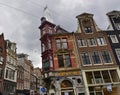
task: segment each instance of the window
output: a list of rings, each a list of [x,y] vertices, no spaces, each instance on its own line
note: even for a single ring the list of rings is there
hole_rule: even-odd
[[[118,43],[118,40],[116,35],[110,35],[110,36],[112,43]]]
[[[0,64],[3,64],[3,58],[4,57],[0,56]]]
[[[85,47],[86,45],[86,43],[84,39],[78,39],[78,46],[81,47]]]
[[[114,23],[116,29],[119,30],[120,30],[120,17],[116,16],[115,18],[115,16],[111,19],[113,19],[113,23]]]
[[[48,29],[48,33],[51,34],[52,34],[52,28],[50,26]]]
[[[13,69],[7,68],[6,71],[6,76],[5,77],[9,79],[14,80],[15,75],[15,71]]]
[[[62,55],[58,55],[58,61],[59,67],[71,67],[70,56],[69,54],[64,54]]]
[[[103,61],[106,63],[111,63],[112,62],[111,59],[110,55],[108,51],[102,51],[101,54],[102,52]]]
[[[51,49],[52,45],[51,47],[51,40],[49,39],[48,38],[47,42],[42,43],[41,48],[42,46],[42,52],[47,51],[45,50]]]
[[[0,49],[1,54],[3,50],[1,46]]]
[[[49,68],[49,62],[48,57],[44,59],[43,60],[44,70],[48,70]]]
[[[120,23],[116,23],[116,27],[119,31],[120,29]]]
[[[78,93],[78,95],[85,95],[85,93]]]
[[[53,62],[51,54],[50,57],[50,67],[53,67]]]
[[[51,49],[51,40],[48,39],[48,49]]]
[[[102,71],[102,73],[103,79],[105,83],[111,83],[111,80],[110,75],[108,70],[106,70]]]
[[[92,58],[94,62],[94,64],[100,64],[101,62],[101,60],[98,52],[93,52],[92,54]]]
[[[0,78],[2,78],[2,68],[0,68]]]
[[[0,56],[0,61],[3,62],[3,58],[4,57]]]
[[[94,38],[88,38],[88,42],[89,46],[95,46],[96,44],[96,42]]]
[[[82,61],[84,65],[87,65],[91,64],[90,59],[88,53],[81,53],[81,55]]]
[[[65,38],[61,38],[63,39],[56,39],[56,46],[58,50],[61,49],[67,49],[68,47],[67,43],[67,39]]]
[[[106,42],[104,38],[102,37],[98,37],[97,39],[98,45],[106,45]]]
[[[8,68],[6,71],[6,78],[8,78]]]
[[[85,33],[92,33],[92,30],[90,26],[86,27],[85,28]]]
[[[120,63],[120,49],[115,49],[116,54],[119,61]]]

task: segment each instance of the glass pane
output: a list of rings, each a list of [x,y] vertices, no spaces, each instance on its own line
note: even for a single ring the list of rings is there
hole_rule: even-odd
[[[62,55],[58,55],[58,61],[59,67],[64,67],[64,63],[63,56]]]
[[[0,68],[0,78],[2,78],[2,68]]]
[[[85,28],[85,32],[88,33],[92,33],[92,30],[90,26],[86,27]]]
[[[57,49],[61,49],[61,44],[59,43],[55,44],[57,45]]]
[[[63,43],[62,46],[63,44],[62,48],[64,49],[67,49],[68,48],[67,43]]]
[[[88,41],[89,45],[91,46],[96,45],[95,39],[93,38],[89,38]]]
[[[96,84],[103,83],[102,77],[101,76],[100,71],[95,71],[94,74]]]
[[[118,75],[117,71],[115,70],[110,70],[110,74],[113,82],[119,82],[120,81]]]
[[[94,84],[95,82],[94,81],[92,72],[86,72],[86,76],[88,84]]]
[[[71,66],[70,57],[69,55],[65,55],[65,61],[66,67],[70,67]]]
[[[62,42],[67,42],[67,39],[64,38],[60,40],[62,40]]]
[[[83,53],[81,54],[82,60],[84,65],[91,64],[88,53]]]
[[[86,46],[85,40],[83,39],[78,39],[78,45],[81,46]]]
[[[56,43],[60,43],[60,39],[56,39]]]
[[[105,63],[111,63],[111,59],[108,51],[102,51],[102,55]]]
[[[102,92],[96,92],[96,95],[103,95]]]
[[[98,52],[93,52],[92,55],[92,59],[93,57],[94,64],[98,64],[101,63],[100,57]]]
[[[109,75],[108,70],[104,70],[106,71],[102,71],[103,78],[105,83],[111,83],[111,80]]]

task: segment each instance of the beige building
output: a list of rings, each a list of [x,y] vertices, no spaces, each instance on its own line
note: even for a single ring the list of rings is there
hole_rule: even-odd
[[[19,69],[18,69],[20,74],[21,74],[23,80],[19,79],[19,83],[20,81],[22,83],[23,81],[23,86],[22,84],[23,88],[24,89],[20,89],[23,90],[21,92],[25,94],[27,94],[34,93],[36,90],[36,84],[35,86],[36,82],[36,76],[34,74],[34,67],[31,60],[28,59],[28,55],[23,53],[19,54],[18,55],[18,65]]]
[[[42,78],[41,69],[39,67],[35,67],[37,68],[34,68],[34,73],[36,76],[36,80],[37,78],[36,82],[37,84],[36,85],[36,89],[37,93],[40,93],[40,86],[42,86]]]
[[[17,47],[16,49],[16,43],[12,42],[8,40],[6,40],[6,64],[5,68],[4,81],[4,90],[3,94],[11,94],[15,95],[16,91],[16,87],[17,77],[17,72],[16,68],[17,64],[17,56],[16,51]]]

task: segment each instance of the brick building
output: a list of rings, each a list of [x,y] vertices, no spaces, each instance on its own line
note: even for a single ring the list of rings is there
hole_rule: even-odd
[[[112,49],[113,51],[113,53],[115,57],[117,63],[120,67],[120,11],[110,11],[112,12],[108,12],[107,15],[110,23],[108,24],[110,24],[107,30],[104,31],[104,33],[105,31],[108,36],[109,41]]]
[[[76,43],[78,48],[78,52],[76,52],[79,56],[80,64],[82,71],[82,75],[84,82],[84,83],[86,90],[86,95],[120,95],[119,88],[120,90],[120,84],[119,86],[120,80],[120,76],[119,67],[118,67],[113,53],[106,33],[100,30],[99,29],[95,23],[93,18],[93,14],[85,13],[82,14],[77,16],[78,22],[78,29],[76,33],[75,32]]]
[[[41,42],[42,60],[42,71],[44,83],[44,87],[45,87],[47,91],[46,93],[48,93],[51,95],[66,95],[64,94],[72,95],[76,95],[76,93],[80,95],[82,95],[84,92],[85,91],[81,75],[79,64],[77,58],[77,56],[75,52],[76,51],[75,48],[73,37],[73,33],[71,33],[65,30],[59,26],[57,26],[54,24],[50,22],[44,17],[42,17],[41,20],[40,30],[41,38],[40,37]]]
[[[6,53],[5,46],[4,35],[3,32],[0,36],[0,92],[3,92],[3,88],[4,74],[5,67],[6,59]]]

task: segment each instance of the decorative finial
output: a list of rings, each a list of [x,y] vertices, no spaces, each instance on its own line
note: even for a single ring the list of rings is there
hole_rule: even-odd
[[[43,16],[47,19],[46,20],[53,23],[53,19],[51,18],[51,14],[47,6],[47,4],[44,8],[43,12]]]

